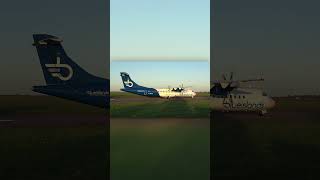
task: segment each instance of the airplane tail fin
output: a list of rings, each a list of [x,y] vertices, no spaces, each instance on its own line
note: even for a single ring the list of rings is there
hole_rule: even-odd
[[[124,72],[122,72],[120,73],[124,87],[124,89],[134,89],[142,87],[143,86],[140,86],[133,81],[130,77],[128,73]]]
[[[57,37],[51,35],[45,34],[34,34],[33,37],[34,41],[33,45],[36,47],[40,62],[43,72],[45,80],[47,85],[58,85],[65,84],[72,85],[87,82],[91,80],[96,77],[87,72],[74,62],[66,53],[63,48],[61,44],[62,40]]]

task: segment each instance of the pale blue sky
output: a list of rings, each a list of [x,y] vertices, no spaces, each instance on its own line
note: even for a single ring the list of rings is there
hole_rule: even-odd
[[[110,65],[111,65],[110,74],[111,91],[119,91],[123,86],[122,81],[120,76],[120,72],[125,72],[129,73],[130,77],[138,84],[143,86],[155,88],[168,88],[168,86],[177,87],[183,83],[184,86],[192,86],[191,88],[196,91],[204,91],[208,92],[210,87],[210,67],[208,61],[134,61],[128,60],[130,61],[112,61]]]
[[[209,91],[210,77],[209,59],[210,57],[210,0],[200,0],[198,1],[190,0],[111,0],[111,20],[110,24],[111,32],[111,40],[110,44],[111,56],[110,73],[111,91],[118,91],[122,86],[120,72],[127,72],[138,84],[150,87],[158,88],[177,87],[182,83],[186,86],[191,86],[196,91]]]
[[[31,91],[32,86],[45,84],[43,75],[36,49],[32,44],[33,40],[32,35],[36,33],[44,33],[53,35],[63,39],[63,46],[70,57],[87,71],[98,76],[105,77],[109,77],[109,39],[108,41],[109,33],[109,5],[107,1],[100,1],[58,0],[52,1],[33,0],[29,1],[2,1],[0,8],[0,23],[1,21],[0,36],[1,41],[0,50],[1,54],[0,79],[1,88],[0,89],[0,94],[35,94]]]
[[[111,60],[208,60],[210,52],[210,0],[143,0],[111,0],[111,40],[110,44],[111,48]]]

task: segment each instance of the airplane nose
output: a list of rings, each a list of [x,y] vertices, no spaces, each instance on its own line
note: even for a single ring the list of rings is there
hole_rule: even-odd
[[[275,105],[276,104],[274,100],[270,98],[269,97],[266,104],[266,108],[269,109],[273,108]]]

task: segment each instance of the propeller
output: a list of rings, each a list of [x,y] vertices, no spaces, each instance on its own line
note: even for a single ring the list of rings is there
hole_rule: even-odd
[[[260,81],[264,81],[264,79],[263,78],[255,79],[239,80],[233,80],[234,74],[233,72],[230,72],[230,74],[229,78],[228,78],[227,78],[226,74],[222,74],[222,79],[224,80],[220,81],[215,81],[213,87],[214,87],[218,84],[220,85],[222,89],[227,90],[233,90],[231,89],[236,88],[240,86],[240,83],[253,82]],[[228,80],[226,79],[230,79]]]
[[[222,77],[224,81],[226,81],[226,77],[225,74],[222,74]]]
[[[223,81],[220,82],[221,87],[224,89],[226,89],[228,87],[236,87],[238,84],[233,81],[233,72],[230,72],[229,80],[227,80],[227,78],[226,74],[222,74]]]

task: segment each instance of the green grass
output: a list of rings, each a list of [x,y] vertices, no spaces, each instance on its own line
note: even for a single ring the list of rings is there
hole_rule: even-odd
[[[50,180],[61,179],[107,179],[106,170],[107,166],[106,151],[107,147],[106,136],[106,127],[100,127],[52,128],[43,128],[39,127],[29,128],[10,128],[1,128],[0,135],[0,155],[1,159],[0,170],[1,168],[0,175],[1,179],[46,179]]]
[[[210,111],[205,102],[200,102],[194,103],[186,101],[177,101],[171,100],[173,101],[155,102],[132,102],[121,104],[112,103],[110,111],[111,113],[111,117],[122,118],[120,117],[139,118],[198,118],[209,117]]]
[[[125,112],[140,117],[147,116],[152,118],[147,120],[131,119],[124,121],[120,119],[112,119],[110,136],[111,140],[111,180],[126,180],[173,179],[209,179],[209,123],[208,118],[196,119],[171,119],[175,117],[193,117],[209,117],[203,114],[204,102],[180,101],[156,101],[146,102],[140,101],[112,107],[121,114]],[[1,127],[0,136],[0,179],[66,179],[107,179],[108,174],[106,174],[108,161],[107,156],[107,127],[97,126],[57,127]],[[89,121],[91,116],[106,112],[102,109],[93,107],[57,98],[45,96],[1,96],[0,114],[4,117],[11,115],[34,117],[55,114],[65,114],[72,117],[87,117]],[[165,115],[166,119],[157,119],[162,111]],[[196,105],[199,109],[193,109]]]
[[[214,163],[215,167],[214,172],[216,178],[230,176],[235,178],[256,177],[302,177],[319,175],[320,149],[320,132],[319,134],[320,123],[316,123],[311,121],[294,122],[282,121],[283,120],[268,122],[257,119],[255,121],[245,122],[237,120],[233,120],[225,118],[220,121],[228,121],[228,124],[221,122],[215,122],[214,135],[213,141],[214,147],[212,153],[215,159]]]
[[[110,92],[110,98],[120,98],[122,97],[131,98],[142,97],[140,96],[132,93],[122,92],[118,92],[112,91],[114,92]],[[195,96],[200,97],[208,96],[210,95],[209,92],[195,92],[198,94]]]
[[[149,120],[143,121],[143,123],[132,120],[132,122],[118,122],[118,124],[112,125],[111,132],[111,179],[116,180],[128,179],[139,180],[149,180],[147,179],[161,180],[165,179],[170,180],[180,179],[191,180],[195,179],[204,180],[209,179],[210,172],[209,161],[210,163],[209,146],[209,123],[205,120],[198,121],[206,121],[207,127],[203,122],[195,123],[184,123],[183,120],[179,122],[159,120]]]
[[[113,97],[118,97],[113,101],[111,101],[111,106],[110,110],[111,114],[111,117],[118,118],[200,118],[209,117],[210,111],[208,104],[209,104],[209,98],[206,98],[205,92],[202,94],[202,98],[193,98],[174,99],[176,98],[168,99],[144,97],[133,95],[129,94],[131,93],[117,93],[125,96],[113,95]]]
[[[111,126],[111,179],[116,180],[123,180],[127,179],[140,180],[147,180],[151,179],[158,180],[172,180],[179,179],[192,180],[197,179],[202,180],[209,179],[210,173],[210,145],[209,141],[210,137],[210,129],[208,120],[210,112],[208,105],[209,101],[205,97],[209,97],[209,93],[197,93],[199,98],[169,99],[153,98],[143,97],[128,93],[112,92],[110,97],[116,100],[111,102],[111,107],[110,111],[113,122]],[[187,118],[201,118],[189,124]],[[178,122],[174,118],[182,118],[187,119]],[[127,122],[116,118],[128,118]],[[143,123],[140,122],[143,117]]]
[[[1,95],[0,98],[1,102],[0,107],[0,115],[4,115],[27,114],[37,114],[35,115],[42,114],[59,113],[78,114],[100,114],[105,112],[104,109],[91,106],[59,98],[48,96],[39,96],[17,95],[18,96],[12,95]]]
[[[319,171],[320,153],[320,132],[319,111],[320,99],[318,98],[299,100],[292,98],[276,98],[277,104],[275,109],[273,109],[267,117],[261,117],[252,115],[238,116],[227,116],[217,113],[212,115],[213,129],[213,145],[214,167],[214,178],[218,179],[225,177],[259,179],[261,177],[270,177],[268,178],[282,177],[286,179],[302,179],[306,177],[317,177],[320,175]]]
[[[132,100],[125,103],[114,101],[115,106],[111,106],[111,112],[115,118],[112,119],[110,136],[111,140],[111,179],[115,180],[130,179],[134,180],[155,179],[209,179],[210,135],[208,101],[204,98],[198,99],[172,100],[138,101]],[[245,177],[245,173],[252,174],[263,172],[269,172],[275,169],[281,174],[296,172],[309,173],[317,171],[320,160],[320,124],[318,120],[317,111],[320,104],[318,100],[307,100],[281,99],[277,104],[276,109],[270,113],[272,118],[240,119],[224,118],[219,121],[211,121],[216,123],[214,129],[214,152],[210,152],[215,156],[216,173],[222,176],[240,175],[237,177]],[[97,126],[85,127],[2,127],[0,133],[0,179],[106,179],[107,148],[106,127]],[[91,115],[105,112],[102,109],[45,96],[38,97],[22,96],[1,96],[0,115],[17,114],[49,114],[58,112],[77,115]],[[277,116],[276,113],[295,113],[299,114],[305,111],[301,117],[289,116]],[[138,119],[147,116],[151,119]],[[129,116],[134,118],[122,119]]]

